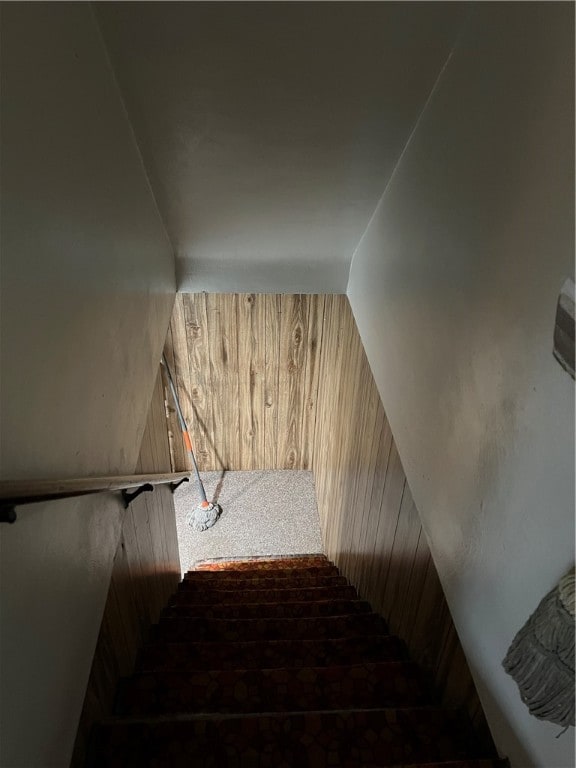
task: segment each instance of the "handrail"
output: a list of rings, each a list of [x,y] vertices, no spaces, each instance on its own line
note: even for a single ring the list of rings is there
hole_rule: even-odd
[[[105,492],[122,491],[126,507],[142,490],[153,490],[155,485],[170,484],[172,491],[181,483],[189,480],[190,472],[168,473],[62,479],[56,480],[13,480],[0,481],[0,522],[13,522],[15,518],[14,506]],[[139,488],[137,492],[130,494],[124,493],[130,488]],[[8,510],[13,511],[5,518]]]

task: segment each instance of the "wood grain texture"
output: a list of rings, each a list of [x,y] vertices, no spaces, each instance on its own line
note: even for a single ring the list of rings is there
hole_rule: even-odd
[[[138,649],[143,644],[151,624],[157,622],[161,611],[180,580],[180,568],[173,496],[168,486],[157,486],[153,493],[144,494],[136,499],[124,513],[121,535],[114,560],[112,575],[78,729],[72,762],[74,768],[83,768],[87,744],[93,724],[112,714],[115,691],[119,678],[132,673]],[[165,395],[161,374],[159,370],[136,471],[140,474],[169,472],[171,463],[166,420]]]
[[[346,297],[325,296],[313,454],[317,499],[326,553],[377,612],[386,616],[391,630],[405,641],[412,657],[431,671],[446,704],[466,707],[481,739],[490,739],[480,703],[450,615],[394,440]]]
[[[310,469],[316,419],[325,296],[257,294],[201,294],[178,294],[165,350],[168,361],[172,365],[178,393],[201,470]],[[192,469],[191,459],[183,449],[174,412],[170,421],[170,432],[176,445],[173,451],[173,469]]]

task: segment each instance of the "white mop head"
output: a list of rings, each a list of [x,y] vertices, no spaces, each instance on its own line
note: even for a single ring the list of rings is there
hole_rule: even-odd
[[[201,532],[206,530],[214,525],[217,521],[221,513],[221,509],[219,505],[208,502],[203,502],[193,510],[188,513],[186,519],[188,524],[195,530]]]

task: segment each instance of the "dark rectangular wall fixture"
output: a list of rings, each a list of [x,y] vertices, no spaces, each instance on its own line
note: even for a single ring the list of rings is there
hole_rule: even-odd
[[[554,333],[554,347],[553,352],[555,357],[563,368],[575,379],[575,285],[573,279],[567,278],[561,289],[557,305]]]

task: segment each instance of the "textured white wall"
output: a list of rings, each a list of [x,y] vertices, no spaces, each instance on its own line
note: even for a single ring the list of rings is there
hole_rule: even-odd
[[[36,4],[17,3],[2,6],[2,75],[1,410],[1,477],[15,479],[129,473],[134,470],[175,293],[173,254],[149,187],[90,3]],[[17,524],[0,529],[2,597],[1,606],[1,721],[0,764],[13,768],[68,766],[117,544],[121,511],[116,495],[102,496],[20,508]]]
[[[173,253],[152,196],[133,134],[89,4],[6,4],[2,10],[2,222],[1,297],[2,301],[1,476],[9,479],[115,473],[135,465],[175,289]]]
[[[357,249],[350,272],[348,294],[455,621],[500,751],[510,757],[513,767],[567,768],[574,764],[574,730],[557,739],[559,728],[529,716],[515,685],[500,667],[510,641],[541,599],[574,560],[574,383],[552,356],[556,299],[564,279],[574,271],[574,7],[570,4],[479,4],[455,51]]]

